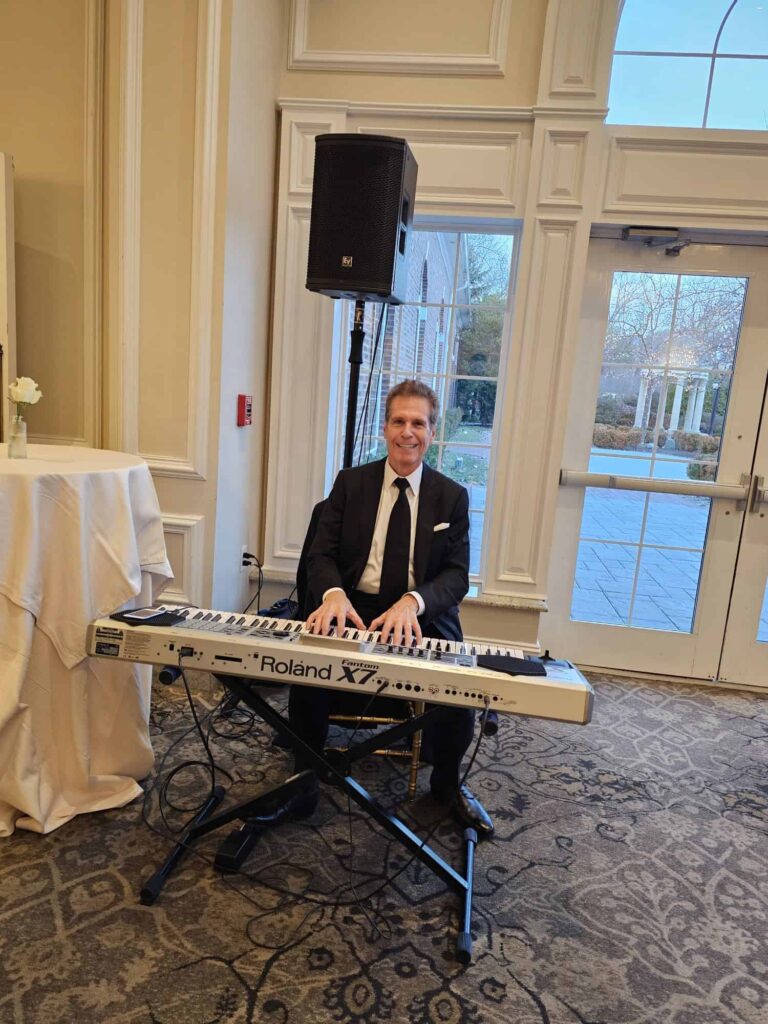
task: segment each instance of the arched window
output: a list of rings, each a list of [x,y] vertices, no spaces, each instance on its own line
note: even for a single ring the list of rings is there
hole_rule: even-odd
[[[609,99],[608,123],[670,126],[768,130],[768,0],[625,0],[616,41]]]

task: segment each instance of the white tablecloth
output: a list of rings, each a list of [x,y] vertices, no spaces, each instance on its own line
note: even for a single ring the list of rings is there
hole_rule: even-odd
[[[153,762],[148,727],[151,668],[85,657],[87,624],[120,608],[150,604],[173,576],[166,555],[158,501],[148,468],[142,459],[123,453],[59,446],[29,445],[27,460],[8,460],[5,445],[0,445],[0,836],[10,834],[15,826],[47,833],[79,813],[123,805],[142,793],[137,781],[147,775]]]

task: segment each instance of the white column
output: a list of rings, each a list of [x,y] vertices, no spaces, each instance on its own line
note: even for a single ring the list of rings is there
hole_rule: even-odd
[[[654,426],[654,434],[663,429],[663,423],[666,405],[668,388],[668,383],[666,378],[662,378],[660,382],[658,403]]]
[[[678,429],[683,391],[684,378],[680,375],[675,375],[675,391],[672,408],[670,416],[669,431],[674,431]]]
[[[703,413],[703,409],[706,392],[707,378],[700,378],[699,383],[696,404],[694,409],[693,420],[693,430],[697,433],[701,433],[701,421]]]
[[[643,412],[641,427],[645,429],[649,426],[650,415],[652,404],[653,393],[652,382],[649,377],[648,385],[652,385],[647,389]]]
[[[634,427],[644,427],[646,398],[647,396],[648,381],[645,372],[641,372],[641,377],[634,422]]]
[[[688,394],[688,399],[684,419],[683,430],[687,432],[691,432],[695,405],[698,392],[698,388],[699,384],[698,379],[694,378],[689,385]]]

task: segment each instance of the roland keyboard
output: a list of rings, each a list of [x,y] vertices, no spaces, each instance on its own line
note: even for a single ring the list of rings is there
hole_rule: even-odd
[[[386,643],[379,632],[347,628],[325,638],[308,632],[302,621],[189,607],[161,606],[156,610],[180,616],[173,625],[129,624],[110,618],[102,618],[88,626],[87,651],[91,655],[165,666],[177,666],[271,682],[287,682],[450,705],[483,708],[487,706],[498,711],[579,723],[590,721],[593,695],[591,686],[574,666],[565,661],[545,661],[546,676],[511,674],[478,666],[478,656],[495,655],[499,664],[524,656],[521,650],[505,646],[427,639],[408,647]]]

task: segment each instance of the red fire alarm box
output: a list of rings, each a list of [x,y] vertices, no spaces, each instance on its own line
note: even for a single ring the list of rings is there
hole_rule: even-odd
[[[252,421],[252,396],[240,394],[238,395],[237,412],[237,426],[242,426],[251,425]]]

